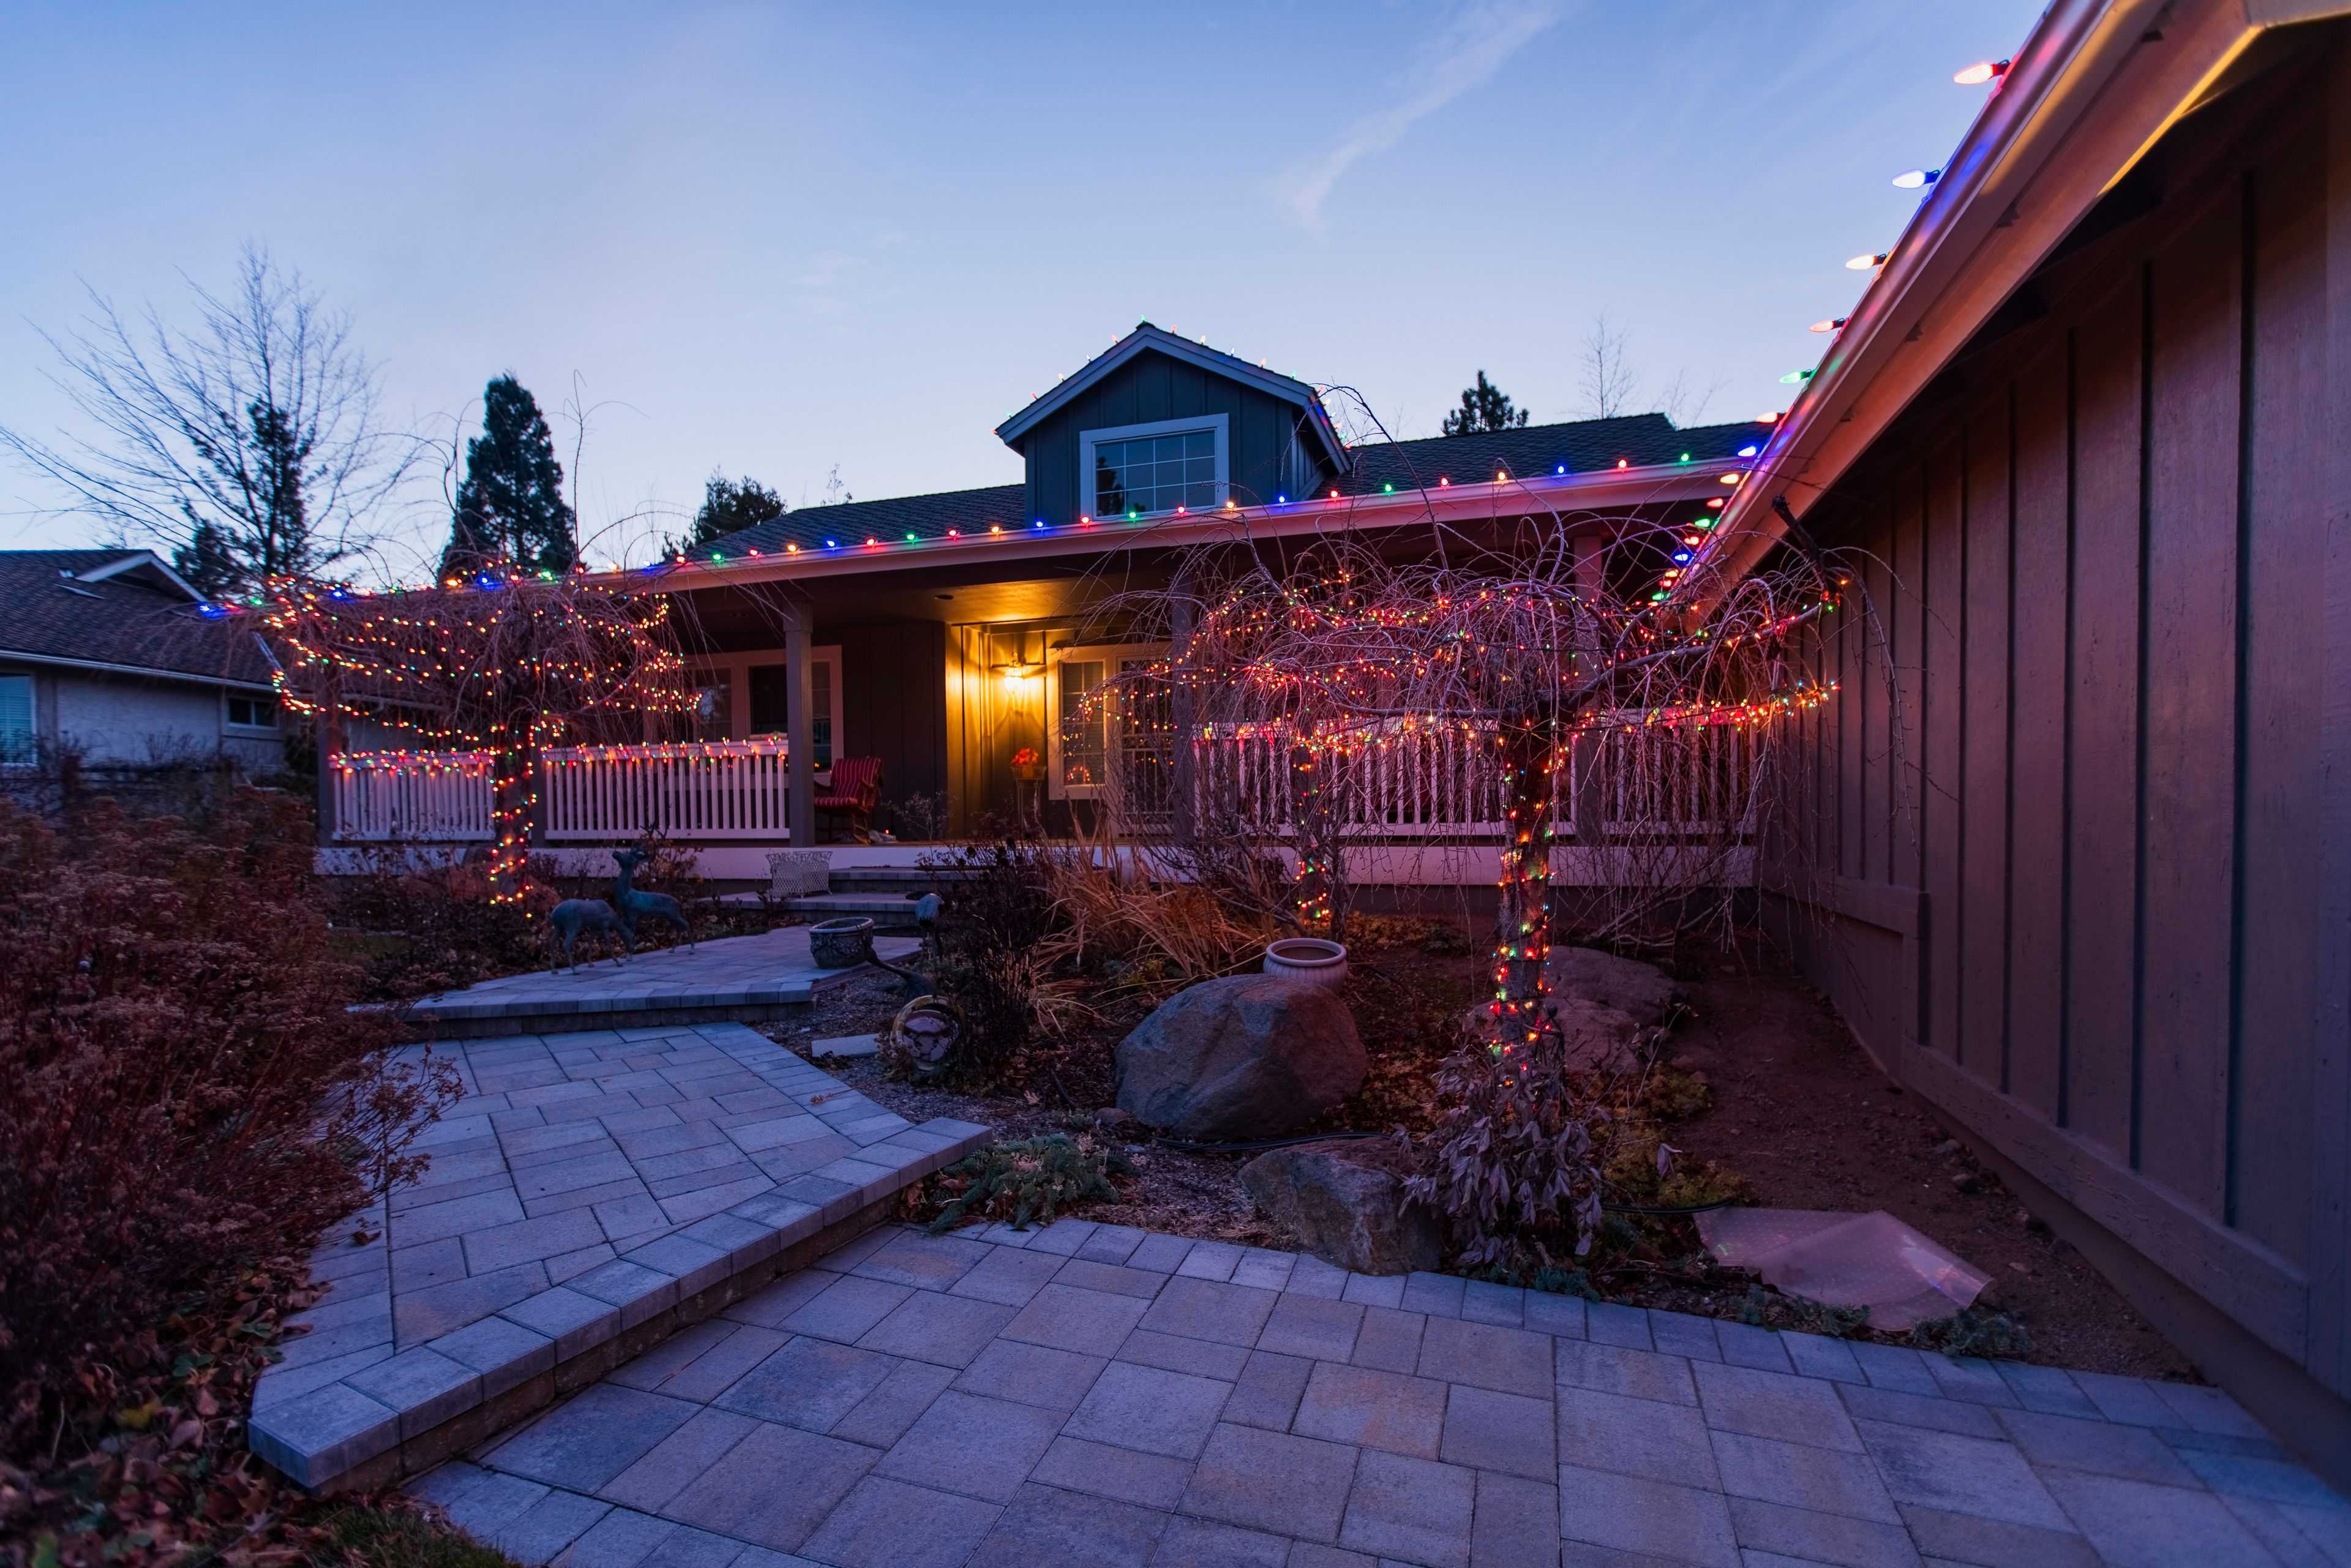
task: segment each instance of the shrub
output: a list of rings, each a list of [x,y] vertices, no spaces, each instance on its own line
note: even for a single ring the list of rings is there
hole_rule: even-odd
[[[1109,1177],[1132,1174],[1133,1166],[1122,1150],[1114,1146],[1097,1151],[1090,1139],[1054,1134],[988,1145],[940,1173],[939,1189],[953,1195],[929,1228],[934,1232],[944,1231],[968,1218],[993,1218],[1024,1229],[1030,1222],[1050,1223],[1061,1211],[1081,1201],[1116,1197]]]
[[[484,854],[450,866],[417,865],[403,850],[371,852],[360,875],[335,878],[334,921],[343,947],[363,966],[360,994],[366,999],[398,1001],[464,988],[482,980],[549,964],[552,956],[545,916],[559,899],[550,871],[535,859],[527,869],[523,903],[492,903],[489,866]]]
[[[1036,842],[1007,838],[936,860],[937,866],[968,873],[951,883],[935,934],[935,989],[956,1008],[964,1025],[949,1078],[970,1083],[991,1082],[1029,1042],[1035,1023],[1040,983],[1036,950],[1056,922],[1050,879],[1050,851]]]
[[[1446,1218],[1465,1265],[1474,1270],[1499,1265],[1531,1269],[1559,1265],[1587,1254],[1601,1223],[1602,1133],[1607,1112],[1583,1096],[1566,1070],[1555,1036],[1507,1051],[1475,1040],[1449,1059],[1436,1075],[1441,1101],[1429,1164],[1405,1184],[1407,1192]]]
[[[414,1169],[404,1143],[448,1090],[430,1068],[385,1072],[386,1022],[346,1010],[359,988],[360,967],[333,948],[312,857],[307,807],[243,789],[218,804],[202,831],[177,819],[135,819],[100,800],[58,828],[0,804],[0,1450],[19,1462],[72,1465],[112,1424],[131,1388],[173,1367],[191,1321],[253,1307],[255,1270],[300,1259],[320,1230],[376,1186]]]
[[[1907,1338],[1912,1346],[1956,1356],[2020,1355],[2031,1348],[2031,1337],[2023,1326],[2007,1314],[1965,1308],[1945,1317],[1922,1322],[1911,1328]]]

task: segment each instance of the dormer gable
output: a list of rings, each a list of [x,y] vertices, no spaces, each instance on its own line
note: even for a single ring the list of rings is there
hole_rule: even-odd
[[[1350,457],[1312,386],[1144,323],[998,427],[997,434],[1026,459],[1028,510],[1031,519],[1057,528],[1092,518],[1138,520],[1301,497],[1346,475]]]

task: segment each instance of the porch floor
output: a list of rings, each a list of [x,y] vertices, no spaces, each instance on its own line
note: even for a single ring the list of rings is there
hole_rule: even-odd
[[[432,1160],[422,1179],[331,1230],[312,1260],[313,1278],[329,1281],[325,1298],[291,1322],[308,1327],[257,1385],[249,1436],[256,1451],[307,1485],[322,1485],[549,1373],[563,1387],[562,1365],[653,1321],[705,1291],[777,1260],[987,1140],[987,1129],[951,1119],[914,1125],[746,1026],[726,1025],[526,1036],[433,1048],[453,1057],[466,1092],[419,1141]]]
[[[2351,1561],[2351,1510],[2217,1390],[1829,1340],[1426,1275],[1352,1276],[1309,1257],[1067,1220],[1040,1231],[877,1229],[618,1368],[560,1406],[423,1477],[411,1489],[521,1563],[574,1568],[993,1568],[1041,1563],[1280,1568],[1583,1568],[1593,1564],[2266,1564]]]
[[[754,936],[715,939],[696,945],[640,953],[622,966],[602,957],[560,972],[541,969],[501,977],[414,1002],[404,1010],[438,1027],[444,1036],[527,1032],[535,1027],[571,1030],[590,1026],[626,1027],[632,1023],[737,1022],[811,1001],[818,987],[851,971],[819,968],[811,956],[807,928],[790,925]],[[920,943],[913,937],[876,936],[876,955],[893,959],[915,951]]]

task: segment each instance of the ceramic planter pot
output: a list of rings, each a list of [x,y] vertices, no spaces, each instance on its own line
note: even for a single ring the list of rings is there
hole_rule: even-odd
[[[826,921],[810,927],[810,940],[812,960],[820,968],[833,969],[852,967],[868,962],[872,956],[873,920],[864,917],[851,917]]]
[[[1295,937],[1278,940],[1269,945],[1261,966],[1264,973],[1335,988],[1348,974],[1347,948],[1342,944],[1320,938]]]

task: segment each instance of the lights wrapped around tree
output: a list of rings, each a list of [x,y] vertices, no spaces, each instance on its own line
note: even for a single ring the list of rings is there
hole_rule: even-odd
[[[269,583],[260,614],[263,635],[277,656],[280,701],[299,715],[381,724],[442,748],[479,748],[493,753],[491,883],[496,902],[522,902],[528,855],[539,817],[542,753],[552,745],[641,741],[670,716],[689,714],[699,699],[676,642],[674,601],[666,596],[577,574],[527,573],[501,561],[455,586],[374,597],[338,585],[287,580]]]

